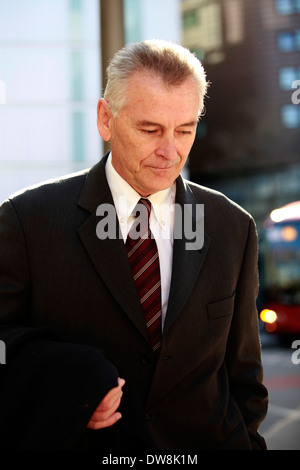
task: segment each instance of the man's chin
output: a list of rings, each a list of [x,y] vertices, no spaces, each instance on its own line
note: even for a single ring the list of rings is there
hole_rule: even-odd
[[[145,197],[158,192],[161,191],[168,189],[171,187],[174,181],[172,181],[165,184],[163,184],[157,185],[145,188],[145,189],[143,192]]]
[[[163,190],[165,190],[171,187],[178,176],[177,172],[173,170],[174,171],[169,173],[165,171],[161,172],[156,170],[154,171],[148,169],[148,172],[143,175],[143,177],[139,180],[138,184],[132,185],[137,192],[143,197],[145,197]]]
[[[166,170],[154,169],[156,170],[152,171],[152,176],[144,183],[150,188],[151,186],[152,191],[158,192],[159,191],[167,189],[172,186],[178,175],[174,171]],[[149,185],[150,180],[151,181],[151,185]]]

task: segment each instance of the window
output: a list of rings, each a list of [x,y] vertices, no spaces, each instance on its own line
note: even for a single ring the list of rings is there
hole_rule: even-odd
[[[191,52],[193,52],[197,57],[200,61],[204,61],[205,57],[205,51],[199,47],[197,46],[193,47],[190,47]]]
[[[286,15],[291,14],[298,12],[300,12],[300,0],[276,0],[276,9],[278,13]]]
[[[294,81],[299,80],[300,80],[300,67],[296,68],[297,67],[284,67],[279,70],[279,84],[281,89],[284,90],[292,90],[292,85]]]
[[[296,50],[300,50],[300,30],[298,30],[295,32],[294,41]]]
[[[296,51],[300,50],[300,30],[298,30],[294,31],[282,32],[278,34],[278,47],[280,51],[285,52],[289,52]]]
[[[294,50],[294,43],[293,34],[290,32],[283,32],[285,33],[280,33],[278,36],[278,46],[281,51],[285,52],[289,52]]]
[[[299,106],[291,105],[284,105],[282,108],[281,112],[283,125],[287,128],[293,129],[298,128],[300,127],[300,108]]]
[[[183,13],[183,28],[186,29],[193,27],[198,25],[199,21],[198,20],[198,13],[196,9],[194,10],[190,10]]]
[[[138,42],[142,40],[142,6],[140,0],[124,0],[123,5],[124,3],[124,11],[125,31],[125,35],[126,43],[133,43]]]

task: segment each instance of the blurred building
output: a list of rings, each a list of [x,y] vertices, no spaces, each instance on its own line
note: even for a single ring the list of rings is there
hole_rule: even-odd
[[[32,184],[91,166],[103,155],[103,143],[98,133],[96,122],[97,103],[102,94],[101,45],[101,0],[0,0],[0,202],[14,192]],[[126,43],[155,37],[175,41],[181,41],[181,15],[180,0],[123,0]],[[112,27],[110,33],[113,40],[115,33]]]
[[[189,159],[190,176],[192,180],[219,189],[251,212],[259,225],[267,213],[276,207],[300,198],[300,105],[291,97],[297,93],[293,86],[300,86],[300,51],[300,0],[182,0],[183,44],[193,50],[204,63],[211,84],[206,102],[206,112],[198,127],[198,134]]]

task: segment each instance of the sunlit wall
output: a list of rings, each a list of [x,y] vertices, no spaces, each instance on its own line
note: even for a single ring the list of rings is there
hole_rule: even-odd
[[[0,0],[0,80],[2,92],[0,102],[0,201],[25,186],[87,167],[97,161],[102,151],[102,144],[96,126],[96,105],[101,93],[101,79],[99,15],[99,0]],[[5,88],[5,104],[3,97]]]

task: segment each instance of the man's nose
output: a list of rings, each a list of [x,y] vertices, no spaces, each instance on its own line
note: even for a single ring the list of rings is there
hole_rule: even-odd
[[[178,155],[176,143],[174,136],[163,136],[158,143],[155,154],[156,153],[157,156],[161,156],[168,160],[176,160],[178,157]]]

